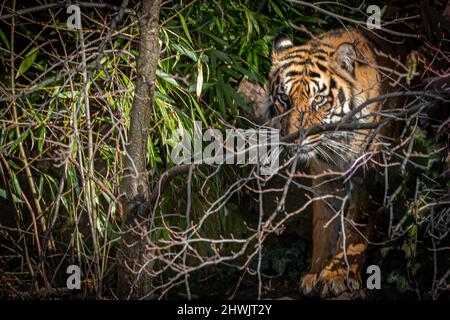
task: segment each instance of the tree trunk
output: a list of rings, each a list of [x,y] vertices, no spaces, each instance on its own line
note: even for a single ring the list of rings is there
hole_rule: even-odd
[[[142,0],[141,6],[138,12],[140,39],[139,55],[137,59],[137,72],[134,99],[130,115],[130,125],[127,148],[124,161],[124,169],[121,184],[121,199],[123,211],[123,229],[122,241],[117,256],[119,265],[118,284],[118,293],[120,298],[126,299],[151,298],[147,295],[151,290],[151,278],[148,273],[152,264],[142,267],[145,263],[146,250],[144,222],[148,215],[148,211],[145,206],[149,196],[149,187],[147,169],[147,144],[155,91],[156,72],[160,51],[158,38],[159,32],[159,16],[161,0]]]

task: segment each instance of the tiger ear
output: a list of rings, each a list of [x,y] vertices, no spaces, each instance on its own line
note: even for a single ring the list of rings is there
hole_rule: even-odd
[[[355,65],[356,55],[355,49],[353,45],[350,43],[342,43],[336,50],[333,55],[333,56],[335,60],[341,68],[345,70],[349,73],[353,74]]]
[[[279,34],[275,39],[273,43],[272,50],[272,58],[275,58],[277,53],[279,53],[283,51],[292,47],[293,45],[293,43],[291,39],[285,34]]]

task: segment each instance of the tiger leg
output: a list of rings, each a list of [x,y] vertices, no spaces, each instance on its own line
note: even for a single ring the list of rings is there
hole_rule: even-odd
[[[361,219],[361,211],[351,207],[347,215],[347,219],[344,223],[344,232],[340,232],[338,253],[331,258],[320,273],[317,280],[321,298],[327,298],[335,296],[339,296],[349,291],[355,295],[362,289],[361,270],[365,262],[367,246],[367,237],[369,237],[369,224],[366,219]]]
[[[331,221],[331,220],[335,213],[330,207],[331,204],[324,201],[315,201],[313,204],[313,249],[310,272],[300,280],[300,292],[305,295],[309,295],[313,293],[317,283],[320,272],[329,260],[336,252],[338,239],[339,235],[338,230],[338,220]]]

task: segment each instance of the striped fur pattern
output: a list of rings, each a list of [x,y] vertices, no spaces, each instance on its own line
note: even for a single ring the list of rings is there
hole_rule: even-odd
[[[271,117],[279,117],[282,134],[289,134],[316,124],[324,124],[337,123],[346,115],[366,100],[380,95],[382,90],[380,83],[381,76],[376,67],[376,60],[369,41],[356,30],[346,30],[342,29],[328,32],[304,45],[297,46],[285,35],[279,35],[274,41],[272,53],[272,67],[269,78],[269,85],[271,108]],[[365,145],[369,132],[352,132],[330,132],[309,136],[294,148],[289,149],[298,153],[300,158],[306,161],[318,159],[340,167],[346,164],[360,154]],[[373,103],[362,111],[354,116],[358,121],[374,121],[376,117],[371,114],[381,108],[381,103]]]

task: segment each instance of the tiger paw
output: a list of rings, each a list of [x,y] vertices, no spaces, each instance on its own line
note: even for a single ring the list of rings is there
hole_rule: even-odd
[[[345,264],[339,263],[332,261],[320,274],[317,281],[317,284],[319,288],[321,298],[325,298],[336,297],[340,296],[346,293],[354,293],[358,292],[361,288],[361,277],[358,268],[358,264],[352,264],[349,269]]]
[[[306,295],[311,295],[315,288],[317,281],[317,273],[307,273],[301,280],[299,286],[299,290],[301,294]]]

